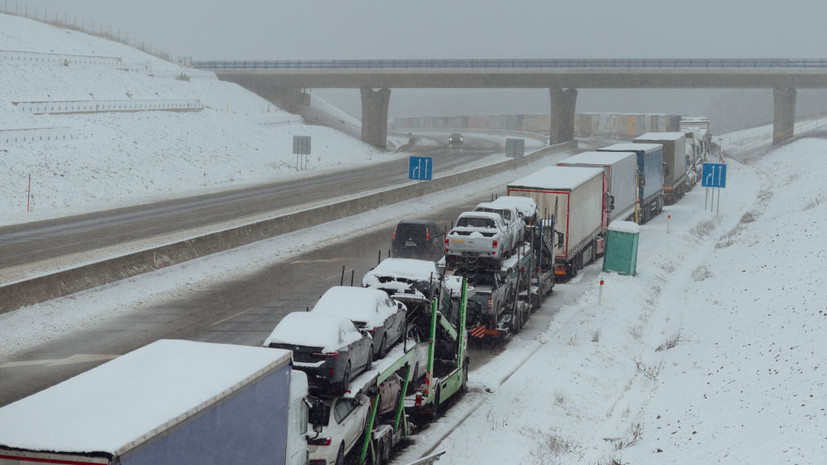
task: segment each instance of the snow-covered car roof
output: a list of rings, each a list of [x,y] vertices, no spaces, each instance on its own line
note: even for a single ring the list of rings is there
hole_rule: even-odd
[[[496,205],[505,205],[510,206],[516,209],[525,217],[532,217],[537,212],[537,208],[535,200],[529,197],[515,196],[500,196],[491,204]]]
[[[491,210],[517,209],[513,205],[497,204],[494,202],[483,202],[478,204],[476,208],[493,209]]]
[[[274,329],[264,342],[263,346],[268,346],[272,343],[290,344],[298,346],[321,347],[324,352],[332,352],[343,346],[356,341],[363,337],[361,332],[357,329],[349,318],[342,316],[309,312],[294,312],[285,316]]]
[[[474,211],[470,212],[464,212],[459,215],[459,218],[466,217],[486,218],[497,219],[501,221],[501,217],[499,214],[495,213],[479,211]]]
[[[474,211],[472,212],[464,212],[459,215],[457,220],[457,224],[454,230],[463,230],[486,229],[491,229],[496,228],[496,224],[504,222],[501,215],[498,213],[479,211]],[[493,226],[489,228],[480,226],[460,226],[460,221],[465,218],[470,219],[479,219],[488,220],[494,222]]]
[[[355,322],[365,323],[367,328],[381,326],[387,318],[397,311],[396,303],[384,292],[378,289],[343,286],[335,286],[327,290],[309,313],[343,316]]]
[[[375,287],[390,288],[391,281],[397,281],[404,284],[403,291],[412,281],[425,282],[439,279],[440,272],[435,263],[431,261],[425,260],[402,258],[387,258],[374,268],[365,274],[362,281],[363,286],[370,287]]]
[[[265,371],[281,366],[290,360],[290,352],[286,350],[179,340],[159,340],[0,409],[0,445],[18,449],[72,453],[95,453],[118,455],[161,431],[168,430],[187,418],[187,414],[230,394],[242,381],[260,376]]]

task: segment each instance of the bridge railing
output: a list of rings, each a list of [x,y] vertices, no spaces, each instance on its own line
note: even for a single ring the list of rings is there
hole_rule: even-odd
[[[496,69],[814,69],[827,68],[827,59],[822,58],[812,59],[761,58],[757,59],[724,58],[696,59],[657,59],[614,58],[610,59],[458,59],[442,60],[438,59],[396,60],[252,60],[230,61],[192,61],[192,67],[207,70],[291,70],[406,69],[410,70],[423,69],[489,70]]]

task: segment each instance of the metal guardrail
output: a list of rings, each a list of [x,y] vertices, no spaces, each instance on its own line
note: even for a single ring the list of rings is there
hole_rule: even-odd
[[[482,70],[505,69],[687,69],[827,69],[827,59],[793,59],[767,58],[765,59],[468,59],[434,60],[423,59],[413,60],[257,60],[235,61],[192,61],[192,67],[204,70],[324,70],[365,69],[454,69],[458,70],[477,69]]]

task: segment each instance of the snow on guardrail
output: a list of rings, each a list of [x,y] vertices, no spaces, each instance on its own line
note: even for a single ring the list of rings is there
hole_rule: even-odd
[[[186,80],[218,80],[215,72],[190,68],[170,68],[154,69],[150,63],[130,63],[124,62],[122,57],[87,55],[66,54],[17,50],[0,50],[0,63],[23,64],[30,66],[42,65],[47,66],[67,66],[89,68],[109,68],[136,73],[147,73],[150,77]]]
[[[214,72],[210,71],[206,71],[189,68],[159,69],[152,68],[147,71],[151,77],[160,78],[165,78],[183,80],[208,80],[217,81],[218,79]]]
[[[63,114],[82,113],[115,112],[160,111],[201,111],[205,106],[197,99],[178,99],[170,100],[161,99],[157,100],[92,100],[70,101],[28,101],[12,102],[16,110],[34,114]]]
[[[24,143],[48,142],[65,140],[75,138],[71,127],[36,127],[34,128],[26,128],[0,129],[0,147],[7,147]]]
[[[73,66],[80,65],[86,67],[111,67],[113,68],[122,67],[124,63],[121,57],[85,55],[62,54],[41,52],[20,51],[14,50],[0,50],[0,61],[14,63],[24,63],[27,65],[34,65],[41,64],[48,65]]]

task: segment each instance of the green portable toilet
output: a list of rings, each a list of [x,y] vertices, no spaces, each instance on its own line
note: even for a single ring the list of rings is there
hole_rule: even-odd
[[[613,221],[608,227],[606,243],[606,249],[604,254],[603,271],[613,271],[623,275],[634,275],[636,272],[636,266],[640,226],[634,222],[624,221]]]

